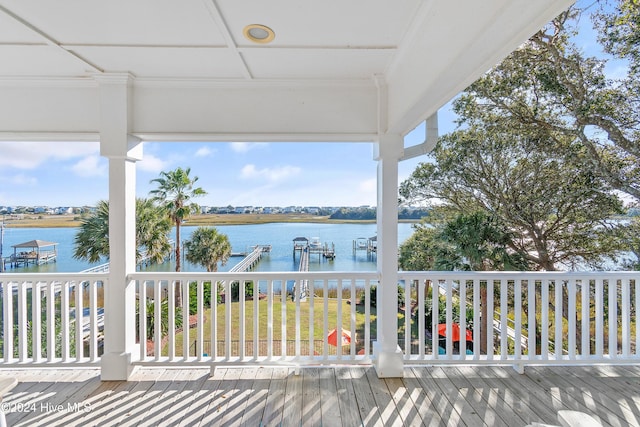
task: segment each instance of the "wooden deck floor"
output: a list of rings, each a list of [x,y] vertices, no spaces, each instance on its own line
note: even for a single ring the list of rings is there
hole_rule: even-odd
[[[101,382],[97,369],[59,370],[0,370],[0,376],[15,376],[20,382],[4,399],[3,405],[9,426],[134,426],[285,425],[321,426],[406,426],[410,425],[489,426],[523,426],[533,421],[557,424],[556,412],[561,409],[574,409],[590,413],[607,426],[640,426],[640,367],[593,366],[528,368],[523,376],[509,368],[485,367],[406,367],[404,379],[378,379],[373,368],[347,367],[302,369],[297,377],[290,368],[220,368],[212,378],[207,369],[176,369],[140,368],[130,382]]]

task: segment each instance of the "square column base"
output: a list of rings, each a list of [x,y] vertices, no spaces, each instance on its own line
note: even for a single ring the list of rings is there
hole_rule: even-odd
[[[101,360],[101,381],[125,381],[130,378],[135,368],[131,363],[131,353],[107,353],[102,355]]]
[[[391,352],[386,352],[382,351],[381,344],[376,341],[373,344],[373,353],[374,365],[378,378],[400,378],[404,377],[404,366],[403,353],[400,347],[398,345],[395,351]]]

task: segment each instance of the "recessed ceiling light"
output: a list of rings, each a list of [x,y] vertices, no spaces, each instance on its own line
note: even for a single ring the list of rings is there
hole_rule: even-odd
[[[275,34],[273,30],[266,26],[258,24],[252,24],[247,26],[243,29],[243,33],[246,38],[251,41],[257,43],[265,44],[271,42],[275,38]]]

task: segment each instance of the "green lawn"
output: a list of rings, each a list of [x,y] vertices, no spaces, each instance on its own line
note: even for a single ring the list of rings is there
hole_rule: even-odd
[[[302,342],[310,339],[310,314],[311,306],[310,302],[300,302],[299,323],[296,323],[296,304],[289,300],[285,304],[286,316],[285,327],[287,340],[293,340],[296,336],[296,329],[299,329]],[[313,306],[313,340],[324,340],[324,301],[320,298],[315,298]],[[267,301],[261,299],[258,303],[258,340],[267,340],[267,326],[268,322]],[[245,315],[245,341],[253,341],[254,333],[254,301],[246,301],[244,305]],[[273,302],[273,340],[282,340],[282,301]],[[241,321],[239,315],[240,306],[238,302],[231,302],[231,317],[230,336],[231,340],[238,340]],[[218,304],[217,309],[216,326],[219,340],[225,340],[226,318],[226,304]],[[364,339],[365,316],[363,306],[355,306],[355,326],[358,343]],[[338,301],[334,299],[328,299],[326,303],[328,315],[327,331],[330,331],[337,326]],[[351,322],[351,305],[343,300],[342,305],[342,327],[350,330]],[[211,337],[211,308],[204,311],[205,320],[203,328],[205,341],[209,341]],[[179,332],[176,336],[176,355],[181,356],[183,334]],[[375,337],[375,308],[371,309],[371,336]],[[189,341],[191,346],[195,341],[196,329],[192,328],[189,333]],[[167,354],[167,348],[165,344],[163,354]]]

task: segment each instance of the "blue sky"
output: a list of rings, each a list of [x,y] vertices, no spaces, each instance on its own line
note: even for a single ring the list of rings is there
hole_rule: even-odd
[[[179,167],[191,167],[191,175],[199,178],[198,184],[209,194],[197,200],[200,205],[215,206],[237,205],[271,206],[303,205],[308,206],[355,206],[376,204],[376,163],[373,159],[373,145],[369,143],[240,143],[232,142],[200,143],[163,143],[144,142],[144,159],[137,163],[137,195],[144,198],[156,185],[149,182],[161,173]],[[0,205],[16,206],[21,205],[72,206],[93,205],[99,200],[108,198],[108,161],[99,156],[99,143],[63,142],[0,142]],[[399,180],[405,180],[425,156],[400,163]],[[422,142],[425,134],[423,124],[405,139],[406,146]],[[451,117],[441,121],[441,127],[451,129]]]

